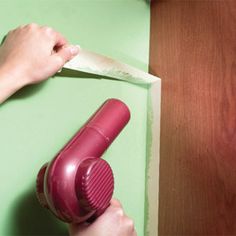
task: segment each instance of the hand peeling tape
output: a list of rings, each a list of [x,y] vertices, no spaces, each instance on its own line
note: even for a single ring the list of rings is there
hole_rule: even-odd
[[[146,188],[146,207],[145,212],[146,216],[145,229],[145,235],[149,235],[151,236],[158,235],[157,228],[158,230],[158,206],[159,184],[159,156],[160,134],[160,115],[161,93],[161,80],[157,77],[133,67],[102,55],[80,48],[79,54],[70,61],[65,64],[63,68],[76,71],[92,74],[99,76],[104,76],[108,79],[115,79],[139,85],[148,85],[148,107],[147,122],[148,120],[147,128],[147,145]]]

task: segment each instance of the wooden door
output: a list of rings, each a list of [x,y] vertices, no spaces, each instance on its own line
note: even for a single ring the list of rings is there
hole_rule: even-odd
[[[161,134],[160,189],[159,214],[159,235],[201,235],[236,235],[236,1],[231,0],[218,1],[152,1],[151,12],[151,37],[150,60],[150,71],[162,78],[162,101]]]

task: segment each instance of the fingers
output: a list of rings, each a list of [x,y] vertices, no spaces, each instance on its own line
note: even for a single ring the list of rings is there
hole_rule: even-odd
[[[68,41],[58,32],[52,28],[47,26],[43,26],[39,28],[42,31],[51,39],[52,39],[53,45],[53,50],[52,54],[48,60],[49,70],[51,71],[47,72],[51,75],[55,74],[58,71],[62,68],[64,64],[78,54],[79,50],[78,46],[68,45]],[[33,24],[34,27],[40,27],[34,24]]]
[[[55,42],[55,46],[57,47],[61,47],[68,44],[68,42],[60,33],[55,31],[55,39],[54,37]]]
[[[76,46],[71,45],[64,47],[60,48],[57,52],[51,55],[48,62],[50,66],[51,72],[48,73],[50,74],[54,74],[61,69],[66,62],[70,60],[79,53],[79,48]]]
[[[71,236],[77,236],[81,235],[92,236],[99,235],[103,236],[107,235],[120,236],[137,236],[134,225],[134,221],[131,219],[126,215],[125,214],[120,202],[116,199],[112,199],[109,206],[106,211],[91,224],[87,225],[83,224],[73,224],[69,225],[69,231]]]
[[[18,27],[18,29],[30,29],[45,36],[44,39],[49,39],[48,42],[50,42],[52,54],[47,58],[47,68],[45,68],[45,71],[48,77],[54,74],[61,69],[66,62],[70,60],[76,55],[78,54],[79,50],[79,48],[75,46],[71,45],[68,44],[68,42],[65,37],[61,35],[62,34],[58,32],[52,28],[47,26],[40,26],[34,23],[32,23],[27,25]]]
[[[122,209],[122,206],[119,200],[113,198],[112,200],[111,198],[110,205],[116,207],[121,207]]]
[[[59,66],[63,66],[66,62],[70,60],[79,53],[79,48],[77,46],[71,45],[69,45],[61,48],[55,53],[51,56],[52,60],[54,59],[58,61],[59,61]]]
[[[69,45],[67,39],[58,32],[52,28],[47,26],[42,26],[41,29],[47,35],[53,40],[53,52],[54,52],[49,59],[50,70],[51,70],[50,74],[54,74],[62,68],[64,64],[78,54],[79,50],[79,48],[73,45]]]
[[[45,34],[46,34],[53,39],[54,45],[54,47],[59,48],[68,44],[68,43],[67,39],[58,32],[52,28],[47,26],[44,26],[40,27],[43,32],[44,30]]]
[[[127,232],[128,230],[130,236],[132,235],[132,236],[136,235],[135,227],[134,225],[134,221],[132,219],[125,215],[126,216],[123,216],[122,222],[124,226],[125,228],[126,226]]]
[[[69,61],[71,59],[79,53],[79,48],[77,46],[71,45],[67,45],[69,46],[61,47],[63,48],[59,49],[57,53],[55,53],[55,55],[61,57],[65,63],[66,62]]]
[[[58,32],[54,29],[50,27],[46,26],[39,26],[38,24],[34,23],[29,23],[31,24],[23,25],[22,25],[18,27],[11,31],[9,32],[13,32],[19,30],[24,30],[22,29],[28,30],[26,29],[37,30],[39,33],[40,31],[42,32],[46,35],[53,40],[54,46],[59,47],[61,47],[68,44],[68,42],[65,37],[61,35],[62,34]]]
[[[115,214],[117,218],[117,219],[121,219],[122,223],[121,223],[128,233],[128,235],[133,236],[137,236],[137,234],[135,230],[134,221],[126,215],[123,209],[122,205],[119,200],[115,199],[111,199],[110,204],[111,204],[110,207],[113,208],[113,214]]]
[[[51,57],[50,59],[55,67],[55,72],[56,72],[61,69],[62,66],[68,61],[78,54],[79,50],[80,49],[76,46],[72,45],[68,45],[68,43],[67,41],[61,34],[50,27],[46,26],[41,27],[41,28],[45,33],[46,34],[53,39],[54,44],[53,46],[54,52]]]
[[[29,23],[31,24],[22,25],[8,32],[10,33],[7,34],[21,30],[29,30],[42,33],[51,39],[53,44],[53,47],[57,47],[58,48],[64,46],[68,44],[68,42],[64,36],[62,36],[62,34],[58,32],[54,29],[50,27],[46,26],[41,26],[35,23]]]

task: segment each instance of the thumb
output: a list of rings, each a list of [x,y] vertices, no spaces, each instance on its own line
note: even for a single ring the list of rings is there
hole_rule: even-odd
[[[50,56],[49,62],[51,66],[51,70],[52,70],[51,74],[53,74],[60,70],[66,62],[70,60],[79,53],[79,47],[77,46],[69,45],[61,48],[55,53]]]
[[[56,56],[61,57],[61,58],[64,62],[65,63],[70,60],[75,56],[77,55],[79,51],[79,47],[78,46],[70,45],[66,45],[68,46],[61,47],[57,52],[52,55]]]

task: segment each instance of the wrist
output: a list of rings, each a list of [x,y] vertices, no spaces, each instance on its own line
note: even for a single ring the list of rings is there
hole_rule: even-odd
[[[6,68],[0,67],[0,104],[13,94],[18,90],[24,86],[25,84],[22,83],[23,80],[17,79],[17,76],[12,73]]]
[[[14,90],[17,90],[21,88],[27,84],[26,82],[27,80],[20,74],[24,74],[19,71],[19,70],[20,69],[16,70],[12,67],[8,65],[5,66],[0,66],[0,81],[2,77],[2,79],[7,81],[8,85]]]

